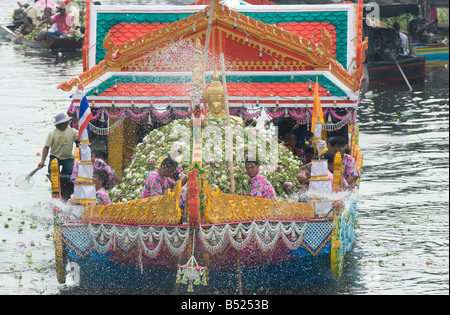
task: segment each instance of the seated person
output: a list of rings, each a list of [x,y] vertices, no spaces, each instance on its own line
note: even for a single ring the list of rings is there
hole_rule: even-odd
[[[94,170],[99,169],[105,170],[108,174],[109,178],[109,183],[107,187],[105,188],[112,188],[115,184],[120,183],[123,181],[121,177],[117,174],[115,170],[105,162],[106,157],[107,158],[106,154],[102,151],[98,150],[93,150],[91,154],[91,159],[94,166]]]
[[[259,164],[255,159],[248,158],[245,162],[245,169],[248,176],[252,178],[250,196],[252,197],[256,197],[276,200],[277,198],[276,193],[273,187],[269,181],[260,173]]]
[[[104,170],[98,169],[94,171],[93,175],[92,180],[95,185],[96,191],[96,197],[97,201],[96,205],[106,205],[111,203],[110,198],[105,188],[107,185],[109,180],[109,176],[107,172]]]
[[[360,176],[360,173],[356,166],[356,162],[352,156],[348,154],[345,154],[345,150],[347,145],[347,143],[345,139],[341,137],[331,137],[328,142],[328,151],[334,153],[340,152],[342,157],[343,172],[343,177],[346,181],[348,185],[352,188],[355,186],[356,182]]]
[[[76,26],[79,26],[80,22],[79,14],[79,10],[77,6],[74,4],[73,4],[71,0],[65,0],[61,2],[66,5],[66,9],[70,16],[72,16],[73,19]]]
[[[40,9],[38,5],[35,3],[39,0],[34,0],[34,3],[26,8],[23,12],[23,16],[31,18],[32,22],[30,23],[36,25],[38,22],[40,15]]]
[[[98,169],[93,171],[92,181],[95,186],[96,192],[96,197],[97,201],[94,205],[106,205],[111,203],[109,195],[105,188],[107,187],[109,181],[109,177],[108,173],[104,170]],[[72,197],[69,201],[69,203],[74,203],[74,196],[72,196]]]
[[[48,33],[49,39],[53,39],[55,37],[65,36],[75,27],[75,23],[73,19],[70,15],[66,13],[66,5],[64,4],[60,4],[57,8],[57,12],[58,12],[52,19],[51,23],[56,23],[57,27],[57,31]]]
[[[124,180],[117,174],[115,170],[107,164],[103,159],[107,157],[104,153],[99,150],[93,150],[91,154],[91,160],[93,164],[94,171],[99,170],[103,170],[107,172],[109,178],[108,182],[105,182],[105,188],[108,189],[113,187],[116,183],[120,183]],[[78,167],[80,160],[74,165],[70,180],[72,182],[77,183],[77,179]]]
[[[297,146],[298,142],[296,135],[293,133],[290,132],[285,135],[285,144],[286,146],[293,154],[301,159],[305,158],[304,157],[304,154],[303,149]]]
[[[20,29],[19,32],[20,32],[20,36],[22,37],[30,33],[34,30],[35,26],[33,23],[32,19],[29,17],[25,17],[24,19],[24,23]]]
[[[37,25],[39,28],[52,25],[52,8],[48,7],[47,6],[44,10],[44,12],[40,18],[39,17],[40,22]]]
[[[311,162],[314,156],[314,147],[310,145],[308,147],[307,145],[304,151],[304,159],[302,161],[304,165],[305,165]]]
[[[296,177],[298,181],[303,187],[304,188],[308,188],[309,182],[309,180],[311,176],[311,162],[301,166],[300,168],[300,172],[296,175]]]
[[[175,185],[175,181],[173,179],[174,174],[178,167],[178,163],[170,157],[166,157],[162,162],[160,166],[157,170],[152,171],[147,178],[142,193],[142,198],[145,198],[163,195],[167,192],[168,188],[169,189]],[[188,177],[186,176],[181,179],[183,187],[186,184]]]
[[[333,153],[329,151],[327,151],[322,157],[328,161],[328,176],[330,180],[331,184],[331,188],[333,188],[334,182],[334,177],[335,153]],[[343,175],[342,177],[343,187],[344,189],[348,187],[350,187],[349,186],[344,177]]]

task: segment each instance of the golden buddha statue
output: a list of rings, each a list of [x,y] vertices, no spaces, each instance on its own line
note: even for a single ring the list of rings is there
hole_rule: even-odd
[[[215,68],[213,76],[213,80],[210,86],[206,89],[205,96],[206,101],[208,105],[209,111],[208,116],[220,117],[221,118],[226,119],[225,105],[224,98],[224,92],[222,84],[219,79],[218,71]],[[244,125],[244,121],[240,117],[232,116],[230,114],[230,118]]]

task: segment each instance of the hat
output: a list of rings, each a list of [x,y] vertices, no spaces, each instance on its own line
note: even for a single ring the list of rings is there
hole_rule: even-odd
[[[62,3],[57,6],[57,11],[62,10],[66,10],[66,4],[64,3]]]
[[[55,126],[59,124],[60,124],[70,121],[72,118],[63,113],[61,113],[59,114],[54,117],[55,119]]]
[[[71,2],[71,0],[65,0],[61,2],[65,4],[70,4]]]

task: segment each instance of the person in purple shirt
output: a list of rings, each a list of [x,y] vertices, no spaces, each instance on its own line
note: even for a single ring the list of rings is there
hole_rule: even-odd
[[[250,197],[256,197],[275,200],[277,199],[275,190],[269,181],[260,172],[259,163],[254,159],[248,158],[245,163],[246,174],[252,179],[251,186]]]
[[[177,170],[178,163],[170,157],[166,157],[162,162],[159,168],[150,173],[146,180],[142,193],[142,198],[154,197],[157,196],[164,195],[169,188],[173,188],[176,182],[173,178]],[[187,175],[181,179],[183,187],[187,182]],[[184,201],[184,197],[182,192],[182,197],[179,197]],[[182,205],[183,201],[179,204]]]
[[[96,197],[97,201],[96,205],[106,205],[111,203],[109,195],[105,189],[105,187],[109,180],[109,174],[104,170],[98,169],[94,171],[93,175],[92,180],[95,185],[96,191]]]
[[[358,179],[360,178],[360,172],[356,166],[356,162],[352,156],[348,154],[345,154],[345,149],[347,145],[345,138],[339,137],[333,137],[328,140],[328,148],[329,152],[334,153],[340,152],[342,157],[342,163],[343,169],[342,176],[346,181],[349,187],[354,188]]]

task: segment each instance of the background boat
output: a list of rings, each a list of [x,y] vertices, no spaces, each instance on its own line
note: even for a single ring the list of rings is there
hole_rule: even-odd
[[[434,62],[449,62],[449,44],[413,44],[413,55],[420,57],[425,57],[427,62],[427,63]]]
[[[369,76],[370,83],[379,84],[388,84],[392,83],[397,84],[404,84],[405,80],[402,73],[399,68],[400,67],[406,77],[407,77],[408,81],[422,81],[425,76],[425,69],[426,57],[409,57],[395,61],[381,61],[369,63],[366,64]]]
[[[78,38],[72,37],[62,37],[46,41],[29,40],[19,36],[19,35],[12,31],[8,25],[0,25],[0,35],[7,40],[13,41],[13,42],[27,46],[31,48],[39,49],[60,50],[73,51],[81,49],[84,43],[84,36]]]

